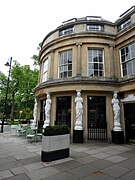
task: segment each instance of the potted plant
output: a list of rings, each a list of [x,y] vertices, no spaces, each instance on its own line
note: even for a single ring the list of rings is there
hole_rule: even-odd
[[[56,125],[52,126],[47,126],[44,130],[43,134],[42,135],[42,142],[41,159],[44,163],[45,162],[56,160],[63,158],[69,157],[69,153],[70,139],[70,128],[66,125]]]

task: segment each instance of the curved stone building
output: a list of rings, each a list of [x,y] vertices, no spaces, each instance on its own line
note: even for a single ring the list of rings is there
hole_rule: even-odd
[[[112,104],[113,93],[116,92],[120,103],[120,121],[125,140],[130,141],[135,141],[135,134],[133,126],[135,127],[135,6],[134,6],[123,13],[115,23],[103,19],[97,16],[89,16],[82,18],[76,18],[68,20],[47,35],[43,40],[39,57],[40,57],[40,67],[38,84],[34,90],[38,105],[38,116],[37,118],[39,126],[43,125],[45,120],[45,110],[44,110],[47,94],[50,94],[51,101],[50,120],[49,125],[60,124],[67,124],[71,129],[71,139],[72,141],[76,120],[76,106],[75,99],[79,90],[83,101],[83,111],[82,118],[83,136],[85,141],[91,139],[105,139],[112,142],[112,131],[114,127],[114,118]]]

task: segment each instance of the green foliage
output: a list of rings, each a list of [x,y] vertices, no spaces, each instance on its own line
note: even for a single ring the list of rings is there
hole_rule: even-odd
[[[7,78],[1,71],[0,74],[0,118],[1,120],[3,118],[3,114],[5,106],[5,102],[6,92],[7,82]]]
[[[43,135],[46,136],[52,136],[56,135],[69,134],[70,132],[70,128],[66,125],[55,125],[53,126],[47,126],[44,130]]]
[[[38,55],[34,55],[31,57],[34,61],[34,66],[39,65],[39,56]]]
[[[7,113],[9,118],[11,117],[12,121],[15,118],[19,118],[19,111],[22,110],[23,110],[22,118],[26,119],[30,119],[33,118],[34,98],[33,90],[36,86],[38,81],[38,69],[31,70],[29,65],[27,65],[21,66],[17,61],[13,61],[13,63],[11,71],[11,75],[9,85],[7,101],[7,108],[8,112]],[[2,118],[4,109],[5,100],[7,83],[7,78],[4,74],[0,72],[0,118]]]

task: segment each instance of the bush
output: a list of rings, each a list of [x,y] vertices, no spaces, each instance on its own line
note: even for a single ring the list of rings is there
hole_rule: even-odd
[[[47,126],[44,130],[43,135],[46,136],[52,136],[56,135],[69,134],[70,132],[70,128],[66,125],[55,125],[53,126]]]

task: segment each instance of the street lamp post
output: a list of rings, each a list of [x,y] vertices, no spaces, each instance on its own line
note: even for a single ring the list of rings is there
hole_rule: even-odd
[[[1,133],[3,133],[4,125],[5,118],[7,118],[7,100],[9,85],[10,77],[11,67],[12,61],[12,57],[11,57],[9,62],[8,62],[4,65],[9,67],[9,72],[7,82],[6,92],[5,101],[4,109],[2,122],[1,127]]]

